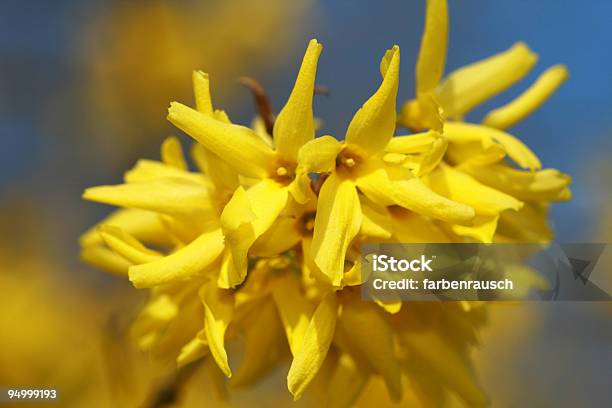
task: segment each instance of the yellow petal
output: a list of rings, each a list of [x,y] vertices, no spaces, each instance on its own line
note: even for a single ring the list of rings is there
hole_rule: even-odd
[[[378,168],[357,179],[357,185],[362,192],[377,204],[385,206],[397,205],[421,214],[452,223],[469,224],[474,216],[474,209],[467,205],[455,202],[432,191],[418,177],[391,179],[385,168]]]
[[[272,291],[273,299],[281,318],[292,355],[296,356],[303,340],[312,315],[313,307],[300,291],[299,285],[295,277],[290,274],[286,274],[274,281]]]
[[[474,218],[472,226],[452,225],[451,228],[454,233],[458,235],[472,238],[479,242],[488,244],[493,242],[493,238],[496,232],[499,218],[499,215],[478,215]]]
[[[266,232],[255,241],[251,249],[254,256],[271,257],[282,253],[292,248],[299,243],[301,236],[296,226],[296,220],[292,217],[285,217],[281,216],[271,226]]]
[[[395,46],[387,51],[381,63],[381,72],[383,80],[379,88],[373,96],[369,98],[354,116],[346,131],[346,143],[357,145],[370,154],[375,154],[383,149],[394,134],[396,121],[396,102],[399,80],[399,70],[400,56],[399,47]]]
[[[177,366],[179,369],[195,361],[204,357],[208,354],[209,350],[207,343],[203,339],[203,333],[199,333],[195,337],[182,347],[179,354],[177,358]]]
[[[314,138],[315,132],[312,105],[318,59],[323,47],[314,38],[309,44],[303,59],[301,67],[297,77],[296,82],[287,102],[280,112],[274,123],[273,132],[276,150],[285,158],[291,161],[297,160],[298,150],[306,143]]]
[[[400,365],[394,352],[393,331],[385,317],[374,303],[363,302],[359,297],[347,301],[343,306],[339,323],[345,333],[349,334],[347,341],[351,349],[370,364],[372,368],[384,378],[390,394],[394,400],[400,400],[402,394]]]
[[[362,222],[360,232],[362,235],[383,240],[391,238],[392,233],[392,220],[385,207],[381,207],[374,204],[366,197],[360,197],[362,213]]]
[[[137,183],[155,180],[165,178],[177,178],[184,179],[205,185],[207,184],[205,177],[198,173],[194,173],[157,161],[145,159],[140,159],[133,168],[127,171],[124,175],[124,181],[127,183]]]
[[[553,239],[554,235],[548,224],[548,211],[546,205],[536,205],[528,203],[518,212],[506,212],[501,215],[498,224],[496,240],[502,236],[505,242],[532,243],[545,243],[549,242]]]
[[[396,314],[400,311],[402,306],[402,302],[400,301],[388,301],[376,300],[375,303],[388,313],[392,314]]]
[[[336,157],[343,147],[343,143],[339,141],[331,136],[326,135],[326,136],[319,137],[305,144],[300,150],[298,156],[299,170],[306,173],[314,172],[318,173],[329,172],[333,170],[335,166]]]
[[[228,361],[227,354],[225,348],[225,333],[233,317],[234,309],[234,302],[233,295],[231,291],[218,288],[213,284],[202,288],[200,294],[204,307],[204,327],[211,354],[220,369],[227,377],[231,377],[232,373]]]
[[[187,280],[202,272],[207,267],[214,262],[224,249],[224,244],[223,235],[220,228],[212,231],[203,233],[197,238],[186,246],[167,256],[155,261],[148,263],[130,267],[129,274],[130,281],[138,288],[151,287],[170,282]]]
[[[295,201],[300,204],[304,204],[314,197],[315,197],[310,186],[311,184],[311,180],[308,174],[299,169],[298,170],[293,181],[289,184],[288,189],[289,192]]]
[[[213,107],[210,92],[209,75],[201,71],[193,71],[192,78],[196,107],[197,110],[203,114],[211,116],[213,113]]]
[[[268,301],[264,303],[248,315],[249,324],[246,324],[244,332],[245,340],[245,347],[244,356],[238,371],[232,381],[232,385],[237,387],[251,384],[259,379],[271,369],[285,349],[278,346],[278,340],[282,335],[282,330],[273,303]]]
[[[89,245],[81,248],[80,258],[82,261],[95,267],[120,276],[126,276],[129,268],[132,264],[123,257],[101,245]]]
[[[502,211],[510,209],[517,211],[524,206],[522,202],[511,196],[481,183],[464,173],[445,165],[439,167],[433,172],[428,175],[427,179],[431,188],[436,192],[455,201],[467,204],[474,208],[477,214],[486,215],[499,215]]]
[[[140,264],[154,261],[163,256],[160,253],[147,248],[130,234],[117,227],[109,225],[105,225],[100,227],[99,231],[104,241],[108,247],[134,264]]]
[[[326,407],[333,408],[341,408],[353,406],[367,382],[370,375],[369,370],[365,365],[360,363],[348,353],[344,352],[339,358],[335,369],[329,384]]]
[[[466,140],[473,140],[471,141],[481,140],[484,146],[489,144],[492,141],[500,144],[509,157],[517,163],[521,167],[534,170],[541,168],[541,163],[538,158],[525,144],[515,137],[500,130],[481,125],[455,122],[450,122],[445,125],[445,134],[451,143]],[[451,152],[451,156],[456,157],[456,152]]]
[[[545,102],[549,99],[559,86],[567,80],[568,76],[568,72],[566,67],[562,65],[557,65],[550,68],[540,75],[536,81],[525,91],[511,102],[488,113],[482,122],[484,125],[500,129],[505,129],[511,127],[525,118],[536,110]]]
[[[450,74],[438,88],[438,99],[448,117],[455,119],[459,119],[475,107],[508,88],[521,79],[530,71],[537,61],[537,56],[523,43],[519,42],[505,51],[483,60],[458,69]]]
[[[415,132],[427,129],[432,129],[438,132],[442,132],[446,115],[437,98],[436,94],[432,92],[418,94],[417,99],[414,99],[403,104],[400,110],[398,118],[398,124],[408,128]]]
[[[482,183],[513,196],[521,200],[528,201],[565,201],[571,199],[571,193],[567,187],[571,182],[571,177],[555,169],[544,169],[536,172],[518,170],[503,164],[497,164],[485,167],[475,166],[463,166],[460,168]]]
[[[443,74],[445,63],[447,50],[448,30],[448,13],[446,0],[427,0],[426,5],[426,13],[424,33],[421,39],[421,43],[419,55],[416,68],[416,89],[417,95],[435,90]]]
[[[440,332],[430,331],[420,331],[409,329],[402,332],[401,336],[401,340],[420,358],[424,360],[428,368],[435,372],[446,385],[458,394],[471,406],[477,407],[482,406],[486,406],[488,401],[482,390],[476,384],[473,372],[464,359],[449,343],[442,338]]]
[[[451,242],[449,237],[444,232],[433,220],[402,208],[393,208],[391,212],[392,216],[393,233],[399,243],[444,243]]]
[[[240,174],[251,177],[265,177],[271,173],[271,165],[275,159],[274,152],[250,129],[245,127],[227,123],[209,117],[177,102],[173,102],[170,107],[168,117],[169,121],[199,142],[206,148],[216,154]]]
[[[465,123],[447,122],[444,131],[444,136],[449,140],[449,144],[447,148],[446,160],[454,164],[472,164],[482,166],[501,161],[505,157],[506,153],[504,148],[487,134],[472,132],[470,126],[463,126]]]
[[[354,184],[349,180],[342,179],[333,173],[323,184],[320,193],[317,208],[312,245],[312,250],[315,262],[332,285],[340,286],[344,270],[345,254],[352,240],[357,234],[360,228],[362,215],[358,196]]]
[[[200,171],[208,176],[213,185],[217,191],[217,195],[232,194],[239,185],[239,176],[227,163],[220,159],[217,155],[206,149],[201,145],[197,143],[192,146],[191,154]]]
[[[286,205],[288,196],[287,189],[272,181],[264,179],[246,191],[239,187],[230,201],[226,206],[221,216],[222,223],[227,246],[231,252],[235,268],[238,274],[239,281],[232,281],[227,283],[232,287],[242,282],[246,275],[248,263],[247,253],[256,239],[268,230]]]
[[[187,170],[187,165],[180,142],[176,137],[172,136],[165,139],[161,147],[161,153],[162,161],[166,164],[173,167],[177,168],[181,170]]]
[[[296,400],[300,398],[307,387],[317,373],[324,361],[334,335],[337,317],[338,307],[338,301],[335,293],[331,292],[326,295],[316,309],[309,323],[298,351],[292,362],[287,378],[288,386],[289,390]]]
[[[207,189],[203,185],[189,180],[176,178],[167,178],[139,183],[93,187],[85,190],[83,198],[87,200],[130,208],[136,208],[158,212],[163,214],[189,216],[202,211],[210,207],[210,203]]]
[[[121,209],[115,211],[110,215],[83,234],[79,240],[80,246],[86,246],[103,243],[98,231],[98,227],[105,225],[110,225],[118,227],[133,236],[139,241],[163,246],[167,246],[173,243],[166,232],[163,225],[160,220],[158,215],[153,212],[135,209]]]
[[[423,153],[429,150],[432,143],[439,137],[439,133],[435,131],[429,131],[427,132],[403,136],[397,136],[392,138],[387,145],[385,149],[385,152],[406,154]]]
[[[422,155],[416,175],[418,176],[422,176],[427,174],[434,170],[439,165],[443,158],[447,150],[448,144],[448,139],[439,135],[432,143],[428,151]]]

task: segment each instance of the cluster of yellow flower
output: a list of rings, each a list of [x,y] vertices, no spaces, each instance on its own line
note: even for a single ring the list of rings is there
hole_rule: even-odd
[[[342,142],[331,136],[316,137],[312,106],[317,64],[322,47],[315,39],[309,43],[291,95],[275,120],[271,136],[259,125],[252,129],[231,123],[225,112],[213,109],[207,73],[194,72],[195,108],[172,102],[167,119],[197,141],[190,152],[199,172],[190,172],[177,138],[168,138],[161,147],[162,161],[141,160],[125,176],[125,184],[86,189],[85,199],[124,207],[86,233],[81,241],[85,261],[127,276],[136,288],[151,288],[151,298],[132,330],[141,348],[176,354],[179,367],[210,355],[227,378],[232,376],[225,343],[243,335],[246,349],[237,373],[232,379],[233,385],[250,384],[289,355],[293,356],[287,379],[289,390],[297,400],[309,386],[321,387],[328,406],[346,406],[354,402],[371,378],[383,378],[392,400],[411,399],[425,405],[440,401],[449,389],[473,407],[486,404],[486,398],[476,383],[467,354],[485,314],[480,304],[464,302],[440,304],[363,302],[360,297],[360,244],[368,242],[542,242],[552,238],[545,219],[549,202],[569,199],[569,177],[553,169],[542,170],[538,157],[519,140],[504,130],[540,106],[566,77],[565,67],[551,67],[519,98],[487,115],[482,125],[463,123],[463,114],[521,79],[533,66],[537,58],[523,43],[488,59],[457,70],[440,83],[444,68],[448,25],[446,0],[428,0],[424,35],[416,69],[417,97],[396,113],[400,55],[397,45],[386,52],[380,64],[382,84],[352,118]],[[394,136],[398,124],[423,133]]]

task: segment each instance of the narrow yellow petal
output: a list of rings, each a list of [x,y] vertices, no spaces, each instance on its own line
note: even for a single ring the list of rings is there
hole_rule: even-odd
[[[363,389],[366,385],[370,375],[370,371],[366,365],[362,363],[361,364],[346,351],[339,358],[333,374],[329,382],[326,407],[333,408],[343,408],[353,406]]]
[[[119,209],[91,228],[81,236],[79,242],[82,247],[102,243],[102,239],[98,232],[98,228],[103,225],[109,225],[118,227],[133,236],[138,240],[145,243],[149,243],[162,246],[168,246],[173,243],[166,232],[162,223],[158,215],[153,212],[149,211],[134,209]]]
[[[445,126],[445,136],[448,137],[451,144],[464,141],[481,141],[483,146],[488,145],[492,142],[497,143],[501,146],[510,158],[520,166],[527,169],[536,170],[541,168],[541,163],[536,155],[521,141],[515,137],[503,131],[482,125],[456,122],[448,122]],[[456,157],[456,152],[452,152],[453,146],[450,147],[452,158]]]
[[[209,75],[201,71],[193,71],[192,78],[196,107],[197,110],[203,114],[211,116],[213,113],[213,106],[211,98],[210,90]]]
[[[476,383],[473,372],[463,357],[445,340],[441,336],[441,332],[429,331],[420,331],[409,329],[402,332],[401,337],[401,341],[405,343],[415,354],[426,362],[428,368],[438,375],[440,379],[450,388],[458,394],[471,406],[477,407],[486,406],[488,402],[486,397],[480,388]]]
[[[84,199],[97,202],[131,208],[144,209],[170,215],[179,215],[188,216],[204,210],[210,206],[208,191],[203,185],[189,180],[176,178],[167,178],[152,181],[137,183],[94,187],[86,189],[83,195]]]
[[[484,125],[500,129],[505,129],[513,126],[525,118],[536,110],[551,97],[558,87],[566,81],[568,77],[568,72],[566,67],[562,65],[557,65],[548,69],[538,77],[538,79],[525,91],[511,102],[488,113],[482,122]]]
[[[460,236],[469,237],[474,239],[479,242],[488,244],[493,242],[493,239],[496,232],[499,218],[499,215],[476,215],[471,226],[456,225],[452,225],[451,228],[454,233]]]
[[[444,135],[449,141],[445,159],[454,164],[472,164],[482,166],[487,165],[501,161],[506,156],[506,151],[498,142],[491,138],[490,134],[484,134],[476,132],[470,132],[471,128],[463,123],[451,122],[447,122],[445,126]]]
[[[496,240],[500,235],[511,242],[540,243],[547,243],[551,241],[554,236],[553,232],[548,224],[548,210],[546,205],[536,205],[528,203],[518,212],[504,212],[500,217],[498,224]]]
[[[486,167],[474,166],[463,166],[460,168],[482,183],[513,196],[520,200],[529,201],[565,201],[571,199],[571,193],[567,187],[571,182],[571,177],[555,169],[545,169],[538,171],[523,171],[515,169],[503,164],[497,164]]]
[[[226,123],[212,118],[177,102],[173,102],[170,107],[168,117],[169,121],[199,142],[206,148],[216,154],[238,172],[243,175],[251,177],[265,177],[271,173],[271,166],[275,159],[274,152],[250,129],[242,126]]]
[[[331,292],[326,295],[316,309],[309,323],[298,351],[292,362],[287,378],[288,386],[289,390],[296,400],[300,398],[309,384],[315,376],[324,361],[334,336],[338,310],[338,301],[335,293]]]
[[[309,324],[313,309],[310,303],[301,292],[297,281],[294,276],[287,274],[274,281],[272,291],[273,298],[282,321],[287,339],[292,354],[295,358],[299,350]]]
[[[393,330],[377,305],[373,303],[364,302],[359,298],[349,299],[344,303],[339,321],[344,333],[350,334],[347,338],[350,348],[362,358],[367,361],[372,368],[384,378],[390,394],[394,400],[400,400],[402,394],[400,365],[394,351]]]
[[[438,98],[448,118],[460,119],[475,107],[508,88],[521,79],[530,71],[537,61],[537,55],[530,50],[524,43],[519,42],[507,50],[488,58],[453,71],[443,82],[438,89]]]
[[[432,129],[438,132],[442,132],[444,123],[446,116],[444,111],[434,92],[419,93],[417,98],[404,103],[400,109],[398,117],[398,124],[410,129],[414,132],[422,131],[428,129]]]
[[[385,168],[379,168],[357,178],[357,185],[364,194],[373,201],[380,205],[386,206],[397,205],[421,214],[452,223],[469,224],[475,215],[474,209],[467,205],[453,201],[430,190],[418,177],[391,179]]]
[[[271,226],[266,232],[255,241],[251,249],[253,256],[271,257],[282,253],[292,248],[299,243],[301,236],[296,226],[296,218],[280,216]]]
[[[191,153],[200,171],[207,175],[217,191],[217,195],[229,194],[233,193],[240,183],[238,174],[225,162],[212,152],[206,149],[201,145],[197,143],[192,147]]]
[[[140,264],[154,261],[162,257],[162,254],[156,251],[149,249],[128,233],[117,227],[109,225],[100,226],[99,232],[108,247],[134,264]]]
[[[240,283],[246,276],[248,260],[247,256],[248,252],[255,240],[269,229],[286,205],[288,196],[287,189],[270,180],[264,179],[245,192],[243,188],[239,187],[230,201],[226,206],[221,216],[222,223],[227,246],[231,252],[235,268],[238,273],[239,281],[229,283],[231,288]]]
[[[200,174],[186,171],[159,161],[145,159],[141,159],[137,161],[136,165],[124,174],[124,181],[127,183],[137,183],[157,180],[164,178],[177,178],[184,179],[205,185],[207,184],[206,179]]]
[[[234,302],[233,295],[231,291],[218,288],[213,284],[202,288],[200,294],[204,307],[204,327],[211,354],[220,369],[227,377],[231,377],[232,373],[228,361],[227,354],[225,348],[225,334],[228,327],[232,320],[234,311]]]
[[[394,134],[396,121],[396,100],[399,82],[399,74],[400,54],[399,47],[395,46],[387,51],[381,63],[381,72],[383,80],[379,88],[357,112],[349,125],[346,134],[346,143],[357,145],[370,154],[374,154],[384,149],[388,142]]]
[[[396,238],[398,242],[405,243],[446,243],[451,242],[447,234],[430,219],[422,216],[411,211],[401,208],[392,208],[393,234]]]
[[[326,135],[326,136],[319,137],[305,144],[300,150],[298,156],[299,170],[306,173],[314,172],[318,173],[331,172],[334,168],[337,155],[342,150],[343,144],[339,141],[331,136]]]
[[[390,314],[394,314],[398,313],[401,309],[402,305],[402,301],[388,301],[376,300],[375,303],[388,313]]]
[[[416,95],[434,91],[443,75],[447,51],[448,31],[448,13],[446,0],[427,0],[426,5],[426,13],[424,33],[421,39],[421,45],[416,68]]]
[[[296,82],[287,102],[282,109],[275,121],[273,130],[274,142],[277,151],[285,158],[291,161],[297,160],[298,150],[306,143],[315,137],[315,129],[312,106],[317,66],[318,60],[323,47],[314,38],[309,44],[303,59],[301,67],[297,77]]]
[[[209,350],[207,343],[203,339],[203,333],[199,333],[195,337],[182,347],[179,354],[177,358],[177,366],[179,369],[195,361],[204,357],[208,354]]]
[[[232,385],[238,387],[250,384],[258,380],[271,369],[281,355],[285,350],[279,346],[278,340],[282,335],[282,330],[273,302],[267,301],[250,313],[247,317],[249,321],[244,330],[245,342],[245,349],[241,364],[235,376],[232,380]]]
[[[313,256],[316,264],[333,286],[340,286],[344,270],[344,264],[346,252],[352,240],[357,234],[360,228],[362,215],[359,200],[355,186],[352,181],[343,179],[333,173],[323,184],[319,197],[317,208],[312,245]]]
[[[130,281],[138,288],[151,287],[175,281],[187,280],[202,272],[208,266],[215,261],[224,249],[224,243],[223,235],[220,228],[212,231],[203,233],[196,239],[184,247],[169,255],[158,260],[148,263],[130,267],[129,274]]]
[[[121,276],[127,276],[129,267],[132,265],[128,260],[107,248],[101,245],[89,245],[81,248],[80,259],[86,263],[102,270]]]
[[[444,156],[447,150],[448,144],[448,139],[442,136],[438,136],[432,143],[429,148],[429,150],[422,155],[416,175],[419,176],[423,176],[429,173],[438,167]]]
[[[428,131],[423,133],[393,137],[386,146],[385,151],[391,153],[412,154],[419,153],[423,153],[429,150],[431,145],[438,136],[439,138],[439,133],[435,131]]]
[[[495,216],[503,211],[511,209],[517,211],[523,206],[523,203],[512,196],[504,193],[479,182],[470,176],[446,165],[439,167],[434,171],[428,175],[427,179],[431,188],[436,192],[455,201],[467,204],[474,208],[477,214]]]
[[[177,168],[181,170],[187,170],[187,164],[184,155],[179,139],[173,136],[170,136],[163,141],[161,148],[161,153],[162,161],[166,164],[173,167]]]
[[[360,232],[362,235],[373,238],[381,239],[385,240],[391,238],[392,232],[392,220],[385,207],[378,206],[373,203],[366,197],[360,197],[362,213],[362,222]]]

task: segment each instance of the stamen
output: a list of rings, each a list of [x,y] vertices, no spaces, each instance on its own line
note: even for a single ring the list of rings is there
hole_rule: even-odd
[[[354,167],[355,165],[356,164],[354,159],[352,158],[348,158],[344,160],[344,165],[345,165],[350,168]]]
[[[315,222],[314,219],[311,218],[310,220],[309,218],[305,224],[305,229],[308,231],[313,231],[314,229]]]
[[[281,177],[288,175],[288,171],[285,167],[281,166],[282,167],[278,167],[276,171],[277,175]]]

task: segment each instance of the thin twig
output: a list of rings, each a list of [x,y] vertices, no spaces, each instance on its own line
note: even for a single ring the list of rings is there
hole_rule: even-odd
[[[273,112],[271,103],[268,96],[260,83],[252,77],[242,77],[238,79],[241,84],[249,89],[253,93],[258,114],[263,120],[266,130],[269,135],[272,135],[275,118]]]

